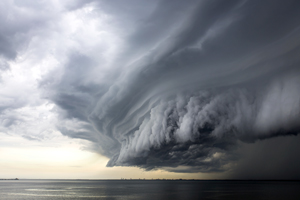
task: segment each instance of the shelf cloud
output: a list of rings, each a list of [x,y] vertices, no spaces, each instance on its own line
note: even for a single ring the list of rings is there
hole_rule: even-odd
[[[54,104],[59,119],[55,123],[55,127],[64,135],[91,141],[95,145],[89,148],[111,158],[106,166],[136,166],[149,170],[161,168],[172,172],[220,172],[232,169],[234,163],[241,159],[237,150],[241,144],[249,144],[282,136],[297,135],[300,131],[300,21],[300,2],[296,0],[230,1],[206,0],[170,1],[166,0],[144,1],[131,0],[125,1],[70,1],[63,5],[52,4],[59,11],[59,15],[51,12],[44,14],[42,19],[30,19],[26,31],[19,26],[6,32],[1,29],[0,40],[0,55],[8,62],[15,59],[22,51],[21,44],[26,45],[26,41],[37,35],[49,43],[51,47],[38,47],[48,54],[56,55],[55,67],[48,70],[38,79],[38,87],[42,99],[46,99]],[[82,16],[81,21],[73,21],[76,16]],[[57,42],[50,42],[46,38],[54,38]],[[0,69],[10,68],[4,63]],[[18,31],[27,33],[19,36]],[[13,31],[16,38],[10,36]],[[41,57],[47,57],[40,51]],[[37,137],[25,136],[30,139]],[[68,20],[73,20],[71,25]]]

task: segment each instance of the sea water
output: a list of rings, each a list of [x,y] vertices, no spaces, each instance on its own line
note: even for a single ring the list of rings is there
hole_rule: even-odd
[[[296,181],[195,181],[180,180],[176,181],[160,180],[0,180],[0,200],[30,200],[45,199],[49,200],[90,199],[131,200],[139,199],[144,200],[166,200],[170,199],[174,200],[189,199],[208,199],[212,200],[225,199],[231,200],[244,199],[254,199],[258,200],[262,199],[283,200],[289,199],[290,200],[300,200],[300,182]]]

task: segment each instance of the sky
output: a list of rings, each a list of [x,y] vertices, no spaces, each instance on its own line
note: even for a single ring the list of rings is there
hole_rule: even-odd
[[[300,2],[296,0],[151,0],[67,0],[63,1],[53,0],[1,0],[0,8],[0,178],[67,178],[82,179],[159,178],[230,179],[300,179],[300,36]]]

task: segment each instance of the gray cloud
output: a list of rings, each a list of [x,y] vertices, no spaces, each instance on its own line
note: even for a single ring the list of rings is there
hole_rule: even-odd
[[[41,77],[39,85],[43,97],[58,106],[59,121],[56,125],[57,129],[67,136],[91,141],[96,145],[90,148],[110,158],[108,166],[136,166],[149,170],[160,168],[175,172],[218,172],[235,170],[241,174],[240,169],[234,167],[246,153],[252,151],[250,147],[240,151],[240,145],[267,143],[273,147],[272,140],[282,136],[298,135],[300,128],[300,80],[299,61],[300,49],[299,1],[284,1],[275,0],[255,1],[213,1],[162,1],[89,1],[73,1],[62,5],[61,12],[66,15],[77,14],[88,9],[87,16],[96,21],[94,29],[102,33],[110,32],[109,36],[98,34],[105,39],[91,43],[86,35],[78,33],[73,33],[66,37],[76,44],[61,51],[63,55],[58,67]],[[11,34],[1,29],[0,43],[6,44],[0,49],[0,54],[8,60],[15,59],[22,46],[27,40],[22,37],[22,42],[11,36],[20,33],[28,33],[28,38],[32,38],[32,30],[45,27],[50,33],[40,34],[45,38],[50,37],[52,22],[60,18],[51,13],[41,19],[30,19],[25,26],[8,26]],[[32,2],[23,3],[19,1],[17,6],[28,7]],[[44,5],[33,5],[30,9],[44,8]],[[62,31],[60,26],[55,27],[54,32]],[[72,43],[66,40],[60,47]],[[83,33],[87,33],[89,29],[85,26]],[[35,137],[26,136],[29,140]]]
[[[15,59],[19,51],[26,49],[27,44],[34,34],[34,32],[42,29],[46,27],[47,23],[54,17],[50,11],[45,8],[44,3],[35,2],[26,0],[27,1],[2,1],[0,11],[1,11],[0,18],[1,27],[0,28],[0,55],[4,56],[4,58],[11,60]]]
[[[111,72],[111,81],[103,81],[107,84],[98,87],[94,85],[83,85],[81,81],[87,79],[90,63],[78,55],[72,58],[64,75],[65,79],[55,87],[59,88],[72,87],[64,91],[58,89],[52,99],[66,111],[70,118],[76,118],[92,124],[93,129],[88,128],[89,132],[79,132],[75,134],[63,131],[67,136],[84,138],[96,142],[102,147],[101,152],[110,157],[109,166],[137,166],[147,169],[163,168],[170,171],[185,172],[208,172],[229,170],[238,158],[237,148],[240,141],[249,143],[281,135],[299,134],[300,96],[298,91],[300,78],[299,67],[299,10],[296,1],[201,1],[203,2],[191,1],[187,3],[162,1],[150,7],[152,10],[144,15],[138,11],[129,12],[119,10],[123,5],[116,2],[112,5],[103,0],[107,12],[121,16],[129,15],[123,21],[135,20],[137,23],[131,25],[133,32],[126,36],[126,51],[118,57],[120,62],[114,61],[121,71]],[[138,5],[143,9],[147,8],[142,2]]]

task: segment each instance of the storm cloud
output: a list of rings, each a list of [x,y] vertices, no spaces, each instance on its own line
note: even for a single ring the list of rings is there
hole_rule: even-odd
[[[87,99],[74,101],[77,97],[71,96],[72,100],[60,93],[55,98],[66,103],[62,106],[72,117],[80,119],[74,112],[79,109],[90,110],[85,116],[87,121],[93,124],[104,154],[112,158],[107,166],[137,166],[147,169],[166,167],[191,166],[193,170],[204,172],[226,170],[227,164],[238,157],[233,153],[238,141],[249,142],[284,135],[299,133],[300,105],[299,82],[299,37],[298,6],[296,1],[283,2],[279,1],[207,1],[173,2],[161,1],[150,15],[141,19],[144,23],[137,23],[134,31],[126,39],[125,52],[120,55],[123,62],[115,64],[121,65],[117,75],[98,97],[93,97],[94,102],[83,104]],[[88,70],[88,64],[78,66],[78,62],[72,66],[72,70]],[[77,135],[77,137],[87,137],[86,133]],[[129,16],[136,20],[140,17],[137,12],[137,16]],[[72,77],[72,72],[64,74]],[[124,5],[112,5],[117,8]],[[82,81],[82,72],[79,77]],[[106,145],[101,144],[104,140]]]
[[[297,135],[300,131],[300,20],[300,2],[296,0],[247,0],[234,0],[170,1],[166,0],[148,1],[91,1],[69,2],[60,6],[53,4],[55,8],[59,8],[59,15],[50,12],[43,19],[29,20],[27,29],[17,30],[26,34],[19,40],[12,38],[8,32],[1,30],[0,39],[0,55],[8,61],[16,58],[20,49],[20,45],[27,42],[26,37],[33,38],[38,36],[46,41],[57,40],[48,47],[42,47],[44,54],[56,56],[55,66],[39,77],[38,86],[42,98],[56,105],[55,111],[59,117],[54,126],[62,133],[72,138],[79,138],[93,142],[94,146],[90,148],[110,158],[107,166],[136,166],[149,170],[161,168],[172,172],[219,172],[232,170],[234,164],[241,159],[240,146],[269,140],[283,136]],[[80,20],[74,20],[72,25],[65,21],[80,16]],[[25,136],[30,139],[35,137]]]

